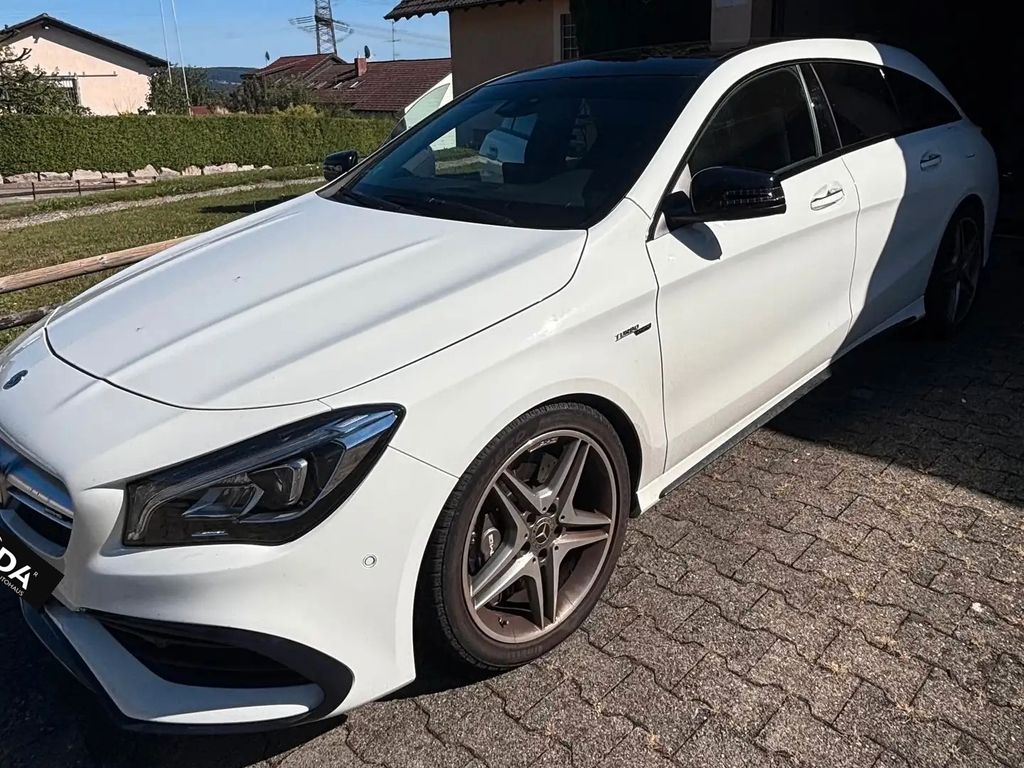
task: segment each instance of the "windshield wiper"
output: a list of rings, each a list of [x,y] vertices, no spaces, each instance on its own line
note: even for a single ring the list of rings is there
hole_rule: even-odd
[[[511,218],[487,209],[445,198],[430,196],[423,198],[410,196],[386,195],[385,200],[409,209],[457,210],[471,215],[476,222],[510,226],[517,226],[517,222]]]
[[[356,191],[347,187],[343,186],[334,193],[333,197],[347,199],[360,206],[381,210],[405,213],[414,213],[411,209],[401,204],[395,202]]]

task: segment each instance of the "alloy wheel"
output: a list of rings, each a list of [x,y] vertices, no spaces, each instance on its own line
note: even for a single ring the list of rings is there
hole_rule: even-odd
[[[605,450],[592,438],[577,430],[559,430],[535,437],[519,448],[493,477],[474,514],[463,552],[463,593],[473,621],[490,638],[507,643],[527,643],[547,634],[569,617],[594,586],[612,544],[618,506],[617,487],[612,464]]]
[[[983,265],[981,235],[977,221],[969,217],[964,217],[959,220],[953,232],[953,239],[946,262],[940,274],[941,285],[946,296],[945,307],[945,319],[949,327],[954,328],[960,325],[970,311],[977,293]]]

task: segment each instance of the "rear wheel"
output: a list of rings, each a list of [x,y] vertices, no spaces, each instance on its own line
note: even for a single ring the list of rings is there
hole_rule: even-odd
[[[594,607],[609,578],[620,551],[629,509],[630,487],[626,454],[614,429],[597,411],[577,403],[543,406],[517,419],[487,446],[460,481],[438,521],[420,577],[421,630],[473,667],[489,670],[505,669],[527,663],[558,645],[578,627]]]
[[[925,322],[933,333],[942,337],[949,337],[961,328],[975,302],[978,292],[983,268],[984,252],[983,226],[973,213],[961,210],[950,224],[943,238],[929,282],[925,296],[926,312]]]

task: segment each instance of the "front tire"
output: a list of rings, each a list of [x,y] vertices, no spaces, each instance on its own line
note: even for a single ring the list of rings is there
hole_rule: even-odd
[[[980,284],[984,261],[984,226],[975,214],[962,208],[950,223],[943,237],[929,281],[925,296],[925,323],[932,334],[940,338],[949,338],[961,329],[975,302]]]
[[[629,513],[631,487],[626,453],[612,425],[598,411],[576,402],[541,406],[516,419],[487,445],[460,480],[439,517],[424,560],[419,582],[417,629],[422,640],[451,652],[453,658],[479,670],[498,671],[526,664],[554,648],[576,630],[594,608],[617,562]]]

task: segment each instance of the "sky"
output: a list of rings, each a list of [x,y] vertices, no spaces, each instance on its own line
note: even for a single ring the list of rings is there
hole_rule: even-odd
[[[279,56],[316,52],[314,36],[291,25],[288,19],[312,15],[314,0],[175,0],[184,56],[179,56],[171,12],[170,0],[0,0],[0,27],[45,13],[157,56],[193,66],[264,66],[266,53],[273,59]],[[399,0],[333,0],[334,17],[355,27],[355,33],[338,43],[340,56],[350,61],[368,45],[375,59],[392,59],[391,23],[383,18]],[[397,58],[426,58],[449,56],[447,13],[396,23]],[[166,57],[160,17],[161,1],[166,15],[169,53]]]

